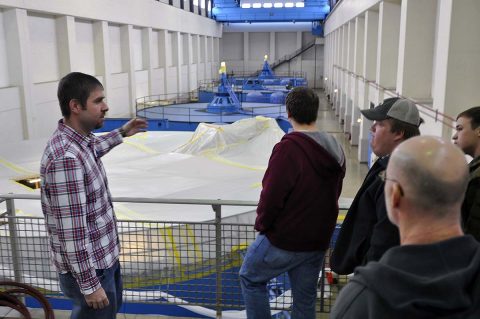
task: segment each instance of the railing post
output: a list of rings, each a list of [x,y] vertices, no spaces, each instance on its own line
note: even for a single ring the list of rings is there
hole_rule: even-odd
[[[216,276],[216,318],[218,319],[222,317],[222,277],[221,279],[222,271],[222,253],[221,249],[222,245],[221,219],[221,205],[212,205],[212,207],[215,212],[215,254]]]
[[[12,262],[14,274],[15,281],[20,283],[24,282],[21,279],[21,274],[19,258],[18,253],[19,253],[18,248],[18,241],[17,230],[14,218],[15,216],[15,210],[14,199],[7,199],[6,201],[8,220],[9,228],[10,242],[12,258]]]

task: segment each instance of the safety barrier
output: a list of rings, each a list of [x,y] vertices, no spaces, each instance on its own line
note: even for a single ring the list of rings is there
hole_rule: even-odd
[[[192,205],[192,209],[199,205],[212,206],[212,219],[208,221],[196,222],[177,220],[173,221],[131,220],[119,220],[118,225],[122,250],[121,261],[125,291],[124,298],[126,305],[123,311],[131,313],[143,313],[138,311],[148,305],[160,307],[164,305],[175,305],[194,314],[210,317],[237,318],[245,317],[244,307],[239,284],[238,271],[247,247],[255,239],[255,232],[251,223],[233,222],[231,218],[222,218],[222,207],[229,206],[245,207],[245,214],[254,214],[257,202],[245,201],[145,198],[113,198],[114,202],[125,202],[143,204],[155,204]],[[6,222],[0,223],[0,280],[12,280],[33,286],[44,293],[51,302],[62,297],[60,291],[56,273],[49,260],[48,241],[43,218],[19,216],[15,215],[15,200],[40,200],[39,195],[28,195],[8,194],[0,196],[0,203],[5,201],[7,212],[0,217]],[[282,274],[268,284],[272,311],[279,318],[288,317],[288,312],[292,301],[288,276]],[[318,283],[318,313],[329,313],[338,290],[336,280],[328,270],[328,252]],[[190,316],[184,311],[181,316]]]

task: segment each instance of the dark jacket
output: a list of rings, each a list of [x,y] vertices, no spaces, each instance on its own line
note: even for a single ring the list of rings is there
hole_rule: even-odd
[[[333,232],[338,214],[338,198],[341,192],[343,178],[345,174],[345,160],[342,166],[329,152],[312,138],[300,132],[294,132],[285,135],[279,143],[275,145],[265,174],[262,183],[263,188],[260,197],[255,225],[255,229],[266,235],[272,244],[279,248],[291,251],[303,251],[326,250]]]
[[[478,157],[473,160],[469,163],[470,177],[464,201],[462,205],[462,223],[464,230],[466,234],[470,234],[480,241],[480,157]]]
[[[377,160],[368,173],[361,187],[355,197],[343,223],[334,247],[330,261],[330,265],[332,270],[339,274],[348,274],[353,273],[355,267],[365,264],[369,261],[375,261],[379,260],[385,251],[393,246],[399,245],[399,237],[398,228],[390,222],[387,215],[384,194],[384,183],[379,176],[379,174],[384,174],[388,163],[389,157],[384,157]]]
[[[342,289],[332,310],[330,319],[351,319],[355,318],[368,319],[439,319],[480,319],[480,245],[472,236],[461,236],[444,241],[427,245],[408,245],[392,248],[377,262],[370,262],[367,266],[356,268],[354,276],[346,286]]]

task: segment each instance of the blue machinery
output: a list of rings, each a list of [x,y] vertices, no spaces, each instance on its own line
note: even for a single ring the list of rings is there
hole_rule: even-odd
[[[189,96],[177,94],[171,94],[148,96],[137,99],[136,114],[149,120],[148,130],[169,130],[194,131],[200,122],[209,123],[232,123],[239,120],[251,117],[262,116],[276,119],[279,126],[286,132],[291,126],[286,117],[285,99],[290,87],[297,86],[303,86],[307,84],[304,78],[276,76],[272,71],[265,55],[265,60],[262,71],[258,73],[264,78],[259,77],[239,78],[227,77],[226,67],[223,61],[220,70],[220,83],[213,88],[209,85],[199,88],[198,97],[194,103]],[[110,127],[107,120],[106,127]]]
[[[233,92],[232,87],[227,78],[226,73],[226,67],[225,62],[221,62],[221,67],[219,71],[220,75],[220,85],[218,86],[218,90],[213,99],[207,106],[207,112],[214,113],[233,113],[238,112],[241,108],[241,104],[236,94]]]

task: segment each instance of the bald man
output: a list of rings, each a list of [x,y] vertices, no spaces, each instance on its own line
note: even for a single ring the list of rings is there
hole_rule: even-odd
[[[380,319],[433,318],[480,318],[480,244],[470,235],[464,236],[460,223],[461,206],[468,181],[468,170],[464,154],[452,144],[437,137],[418,136],[408,140],[399,145],[392,154],[384,177],[385,183],[385,195],[388,217],[399,229],[401,245],[388,250],[378,262],[370,262],[365,266],[356,268],[355,275],[342,290],[331,313],[331,318],[337,319],[358,318]]]

